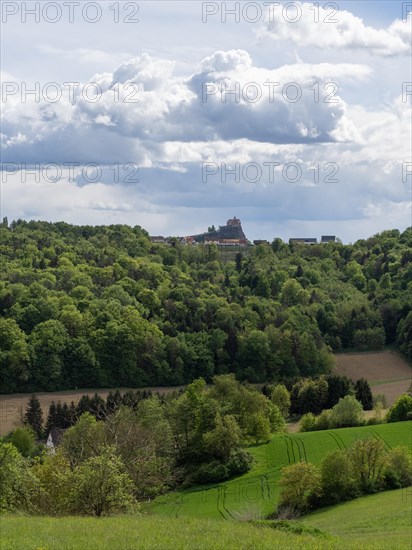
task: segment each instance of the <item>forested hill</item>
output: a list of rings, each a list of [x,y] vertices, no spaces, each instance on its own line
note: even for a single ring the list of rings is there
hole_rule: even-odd
[[[200,376],[209,381],[214,374],[235,372],[239,378],[255,382],[302,375],[311,376],[327,372],[333,363],[332,351],[347,348],[368,349],[396,343],[408,357],[412,358],[412,227],[401,233],[391,230],[351,245],[334,243],[310,246],[284,244],[280,239],[251,248],[247,258],[236,257],[236,262],[222,264],[217,246],[154,245],[143,228],[120,225],[93,227],[55,223],[18,221],[1,227],[0,336],[1,391],[59,390],[80,387],[107,387],[184,384]]]

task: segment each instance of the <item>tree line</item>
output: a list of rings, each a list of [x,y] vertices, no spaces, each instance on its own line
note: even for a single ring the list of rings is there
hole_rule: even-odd
[[[0,227],[0,250],[3,262],[0,277],[0,381],[4,392],[52,391],[75,388],[188,384],[199,376],[210,382],[214,375],[234,373],[239,380],[262,382],[327,374],[333,365],[333,351],[348,349],[378,349],[384,345],[396,345],[407,357],[412,358],[412,229],[387,231],[350,245],[337,243],[309,246],[283,243],[280,239],[251,248],[247,257],[237,256],[236,261],[221,263],[217,246],[184,246],[173,240],[171,246],[152,243],[143,228],[117,225],[99,227],[18,220]]]
[[[364,379],[360,379],[354,383],[345,376],[337,375],[330,375],[314,379],[287,379],[286,384],[263,385],[260,391],[276,405],[285,419],[294,418],[309,414],[314,418],[313,414],[334,407],[344,396],[353,396],[359,404],[360,410],[371,410],[374,404],[369,383]],[[88,412],[98,420],[103,420],[109,414],[116,412],[120,407],[125,406],[136,409],[141,401],[155,395],[163,405],[168,400],[164,394],[143,389],[131,390],[122,393],[118,389],[109,392],[106,399],[95,392],[91,397],[87,394],[82,395],[77,403],[71,402],[52,401],[49,405],[47,415],[43,416],[43,411],[38,397],[34,394],[29,398],[24,418],[26,424],[30,426],[39,439],[47,437],[48,433],[54,428],[66,429],[74,425],[83,413]],[[172,396],[177,396],[183,393],[183,389],[173,391]]]

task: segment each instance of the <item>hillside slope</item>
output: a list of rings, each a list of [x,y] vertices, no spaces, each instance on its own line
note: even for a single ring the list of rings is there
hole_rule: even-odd
[[[412,487],[408,488],[385,492],[360,498],[353,501],[334,506],[322,511],[316,512],[302,518],[301,523],[327,532],[340,537],[346,541],[347,547],[355,547],[357,541],[362,538],[366,540],[377,549],[383,544],[386,549],[392,548],[397,549],[412,547]]]
[[[178,517],[183,516],[213,518],[222,517],[226,519],[235,518],[253,508],[265,515],[274,511],[279,495],[279,480],[282,467],[301,460],[305,460],[318,464],[327,453],[347,447],[356,439],[372,437],[383,440],[388,449],[401,445],[412,447],[412,422],[403,422],[367,427],[349,428],[303,433],[275,435],[269,443],[249,448],[255,459],[254,467],[245,475],[217,485],[200,486],[158,497],[148,507],[153,513]]]

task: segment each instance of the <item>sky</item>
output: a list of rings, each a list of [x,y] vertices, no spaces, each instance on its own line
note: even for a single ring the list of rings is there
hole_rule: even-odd
[[[139,225],[154,235],[188,235],[203,232],[211,225],[223,225],[233,216],[240,218],[248,239],[335,236],[348,243],[394,227],[402,230],[411,225],[412,171],[412,60],[411,55],[412,3],[392,1],[296,2],[209,2],[197,1],[75,2],[2,1],[1,28],[1,215],[13,219],[36,219],[94,225],[121,223]]]

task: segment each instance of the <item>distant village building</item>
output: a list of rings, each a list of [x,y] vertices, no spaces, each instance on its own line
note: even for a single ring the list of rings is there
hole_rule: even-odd
[[[317,244],[317,239],[315,238],[290,238],[289,241],[289,243],[294,244],[292,243],[301,244],[308,244],[310,245]]]
[[[326,235],[328,236],[322,236],[321,239],[321,243],[328,243],[332,242],[335,243],[336,241],[336,236],[330,236]]]
[[[162,244],[166,244],[166,238],[162,236],[150,236],[151,241],[154,243]]]
[[[63,437],[65,430],[59,428],[53,427],[55,428],[52,428],[48,435],[46,443],[46,449],[49,454],[53,454],[53,456],[56,452],[56,449],[60,444],[63,438]]]

